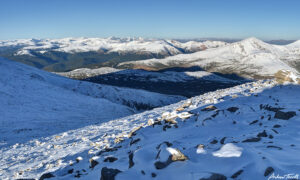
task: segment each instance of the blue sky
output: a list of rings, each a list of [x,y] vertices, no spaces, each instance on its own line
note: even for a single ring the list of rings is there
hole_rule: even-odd
[[[244,38],[252,36],[267,40],[274,39],[300,39],[300,0],[180,0],[74,0],[0,0],[0,39],[33,38],[51,38],[74,37],[105,37],[112,36],[123,37],[134,36],[164,38],[205,38],[209,37],[224,38]]]

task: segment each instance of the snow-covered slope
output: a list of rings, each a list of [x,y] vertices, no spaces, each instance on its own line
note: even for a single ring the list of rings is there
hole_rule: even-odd
[[[288,84],[279,86],[272,79],[244,84],[231,88],[205,94],[168,106],[107,122],[61,133],[45,138],[41,138],[1,149],[0,168],[0,175],[1,179],[24,178],[55,177],[52,179],[71,179],[75,177],[83,179],[104,179],[114,174],[116,179],[198,179],[212,177],[223,179],[254,179],[265,179],[273,173],[283,175],[290,173],[300,173],[299,159],[299,112],[300,86]]]
[[[297,56],[297,53],[291,51],[288,46],[271,45],[255,38],[249,38],[244,40],[230,44],[217,48],[209,49],[205,51],[201,51],[190,54],[182,54],[161,59],[153,59],[121,63],[119,66],[122,67],[141,68],[146,69],[160,69],[169,67],[188,66],[199,66],[209,71],[223,72],[228,73],[235,73],[242,76],[247,77],[257,78],[273,76],[278,71],[282,69],[291,70],[289,71],[297,72],[297,70],[290,66],[287,62],[287,57],[293,57]]]
[[[196,42],[194,41],[183,43],[173,40],[148,39],[138,38],[119,38],[111,37],[109,38],[74,38],[52,39],[28,39],[12,40],[0,41],[0,47],[20,47],[20,48],[15,55],[33,55],[29,52],[33,51],[38,52],[43,54],[48,51],[57,51],[61,52],[74,53],[94,51],[102,51],[107,53],[114,52],[124,53],[129,52],[143,53],[148,52],[148,53],[167,54],[173,55],[178,54],[183,52],[181,51],[192,52],[225,45],[225,42],[215,41]]]
[[[36,137],[45,137],[56,133],[89,125],[103,122],[117,118],[127,116],[145,110],[166,105],[180,101],[184,97],[176,96],[171,96],[139,90],[96,84],[69,79],[28,66],[5,59],[0,58],[0,111],[1,117],[0,122],[1,126],[0,131],[0,147],[10,145],[17,142],[24,142]]]
[[[237,82],[234,80],[228,79],[206,71],[200,70],[196,70],[191,71],[190,69],[186,69],[186,71],[179,72],[175,70],[157,71],[131,70],[133,69],[119,69],[107,67],[100,68],[94,69],[85,68],[77,69],[69,72],[57,73],[58,74],[67,77],[77,79],[84,79],[102,75],[109,74],[113,74],[117,76],[124,75],[128,76],[128,78],[132,77],[136,80],[142,81],[165,82],[182,82],[200,79],[205,80],[228,83]]]

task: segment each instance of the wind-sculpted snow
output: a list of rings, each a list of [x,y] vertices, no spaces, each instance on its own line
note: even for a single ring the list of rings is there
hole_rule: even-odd
[[[264,179],[273,172],[277,174],[299,173],[299,140],[298,136],[299,122],[299,86],[289,84],[277,86],[276,82],[272,80],[264,80],[245,84],[230,88],[208,93],[174,104],[115,120],[60,133],[44,138],[37,138],[25,143],[20,143],[1,149],[0,172],[0,178],[4,179],[19,178],[37,178],[48,172],[57,179],[72,179],[76,177],[84,179],[98,179],[109,171],[116,173],[116,179],[165,179],[199,179],[211,176],[234,178],[249,179],[254,176],[258,179]],[[289,115],[289,120],[283,120],[285,112],[296,112]]]

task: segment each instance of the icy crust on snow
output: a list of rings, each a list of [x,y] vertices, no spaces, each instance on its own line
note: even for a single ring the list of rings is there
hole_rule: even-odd
[[[82,52],[97,51],[101,51],[109,53],[112,52],[117,52],[121,53],[126,52],[145,52],[156,53],[173,54],[171,55],[182,53],[181,50],[193,52],[206,49],[211,48],[222,46],[226,44],[225,42],[216,41],[194,42],[196,41],[191,42],[183,43],[173,40],[152,39],[134,38],[116,38],[112,37],[108,38],[85,38],[74,38],[52,39],[28,39],[12,40],[0,41],[0,47],[22,47],[15,55],[31,55],[29,51],[44,53],[50,50],[71,53]]]
[[[298,58],[299,60],[299,53],[296,53],[290,49],[288,45],[287,46],[271,45],[255,38],[249,38],[242,41],[225,45],[218,48],[214,48],[189,54],[181,54],[164,58],[165,59],[153,59],[134,61],[121,63],[120,66],[127,65],[133,65],[137,67],[142,67],[153,68],[157,67],[192,66],[199,66],[207,70],[221,72],[219,71],[226,70],[235,73],[240,74],[244,72],[249,78],[252,75],[267,76],[271,76],[278,71],[282,69],[291,70],[289,71],[297,72],[297,70],[290,66],[289,62],[294,61]]]
[[[89,125],[99,123],[126,116],[149,109],[174,103],[184,99],[184,97],[164,95],[145,91],[126,88],[122,88],[79,81],[66,78],[50,73],[36,69],[32,67],[11,61],[6,59],[0,58],[0,111],[1,117],[0,122],[1,126],[0,147],[6,146],[15,143],[25,142],[34,138],[43,137]]]
[[[232,88],[216,91],[192,98],[188,101],[184,101],[164,107],[103,123],[61,133],[45,138],[37,138],[25,143],[19,143],[9,147],[1,148],[0,153],[0,179],[21,178],[37,178],[46,172],[53,172],[58,179],[74,179],[74,174],[68,174],[67,170],[74,169],[74,173],[78,170],[83,179],[100,179],[100,171],[101,167],[117,168],[124,172],[117,176],[117,179],[144,178],[149,178],[152,172],[158,175],[159,179],[169,178],[178,179],[185,177],[193,178],[204,172],[218,172],[227,175],[242,168],[246,170],[245,176],[263,172],[265,166],[271,165],[280,172],[285,172],[288,165],[290,170],[299,170],[299,166],[295,165],[299,160],[297,154],[298,147],[289,147],[291,143],[298,144],[296,128],[299,128],[295,120],[279,122],[275,119],[264,122],[264,126],[256,125],[252,128],[249,124],[261,115],[268,116],[259,111],[259,103],[273,103],[274,99],[278,99],[282,107],[292,110],[299,104],[299,87],[276,87],[270,90],[265,90],[274,87],[277,83],[268,80],[244,84]],[[275,123],[279,123],[285,126],[279,135],[274,134],[269,128],[266,133],[273,134],[277,140],[273,144],[283,147],[282,151],[266,148],[267,139],[255,144],[240,143],[235,145],[243,149],[241,156],[227,159],[221,159],[211,154],[221,149],[221,144],[209,144],[211,140],[227,137],[226,143],[233,141],[241,141],[245,139],[244,135],[253,136],[262,131],[265,126],[271,127]],[[178,148],[190,159],[186,162],[179,162],[170,165],[163,170],[156,170],[153,164],[157,153],[157,146],[164,141],[169,141],[173,144],[171,148]],[[160,118],[164,112],[167,117],[177,117],[178,127],[163,131],[161,126],[150,127],[146,125],[148,120]],[[209,118],[216,111],[203,112],[199,110],[206,104],[214,104],[221,110],[234,106],[241,108],[237,113],[233,113],[225,111],[219,112],[220,115],[202,125],[204,119]],[[137,136],[134,136],[120,144],[123,148],[97,156],[99,152],[107,147],[118,146],[113,144],[118,137],[126,139],[130,131],[141,126],[146,127],[137,131]],[[113,163],[100,163],[93,170],[89,168],[89,159],[93,157],[100,162],[108,156],[113,156],[119,159]],[[190,114],[177,112],[174,109],[189,103],[186,112],[191,112],[193,116],[183,116]],[[132,168],[128,169],[128,151],[134,151],[133,160],[135,164]],[[206,153],[197,154],[195,146],[199,144],[205,144]],[[281,160],[290,164],[282,167],[275,164]],[[129,143],[138,138],[142,140],[135,145],[130,146]],[[287,128],[292,128],[288,134],[281,133]],[[79,155],[83,159],[79,163],[75,162]],[[142,169],[146,172],[146,176],[140,173]],[[265,156],[269,160],[263,160],[260,156]],[[224,150],[231,152],[230,147]],[[138,145],[141,149],[135,149]],[[232,121],[236,121],[235,126]]]

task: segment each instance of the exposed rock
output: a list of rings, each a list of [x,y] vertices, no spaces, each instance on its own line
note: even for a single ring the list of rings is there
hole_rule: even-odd
[[[117,144],[122,142],[123,140],[124,142],[124,138],[122,137],[118,137],[116,138],[115,138],[114,142]]]
[[[114,180],[116,175],[121,172],[123,172],[117,169],[115,169],[104,167],[103,167],[101,171],[101,179],[99,180]]]
[[[98,153],[96,154],[99,156],[104,153],[107,152],[111,152],[116,151],[123,146],[117,146],[115,147],[108,147],[102,150]]]
[[[257,134],[257,137],[267,137],[268,136],[265,130],[262,132]]]
[[[83,160],[83,158],[79,156],[79,157],[76,158],[76,162],[78,163]]]
[[[243,173],[243,170],[240,170],[238,171],[231,176],[231,178],[235,179],[236,178],[241,174]]]
[[[253,121],[248,125],[252,125],[258,122],[258,120],[255,120]]]
[[[231,107],[227,109],[227,111],[231,112],[235,112],[240,108],[236,107]]]
[[[167,149],[171,155],[168,158],[165,162],[158,161],[154,163],[154,164],[157,170],[158,169],[162,169],[166,167],[173,162],[180,161],[184,161],[188,159],[180,150],[172,148],[167,148]]]
[[[282,148],[277,146],[272,145],[268,145],[270,146],[267,146],[267,148],[274,148],[280,150],[282,150]]]
[[[137,134],[135,133],[140,129],[143,127],[141,126],[134,128],[128,135],[129,138]]]
[[[268,111],[276,112],[283,109],[285,108],[276,107],[273,107],[267,104],[267,105],[260,104],[260,108],[261,110],[264,109]]]
[[[212,111],[217,109],[218,108],[212,105],[210,105],[201,110],[202,111]]]
[[[282,84],[286,82],[296,83],[300,84],[300,79],[298,78],[294,78],[292,77],[296,77],[295,73],[292,72],[287,70],[279,70],[274,76],[276,81],[278,82],[276,83]]]
[[[177,111],[184,111],[184,107],[180,107],[175,110]]]
[[[223,137],[220,141],[221,144],[225,144],[224,143],[226,139],[226,137]]]
[[[147,123],[150,127],[152,125],[156,122],[152,119],[149,119]]]
[[[206,178],[202,178],[199,180],[227,180],[227,177],[221,174],[213,173],[210,177]]]
[[[264,175],[266,177],[270,175],[270,174],[274,172],[274,169],[271,167],[267,167],[269,168],[266,168]]]
[[[40,180],[42,180],[50,178],[55,177],[52,173],[46,173],[42,175],[39,179]]]
[[[153,177],[154,177],[158,176],[154,173],[151,173],[152,178]]]
[[[129,168],[133,167],[134,165],[133,158],[134,154],[135,153],[131,152],[129,154]]]
[[[293,117],[296,116],[296,112],[294,111],[282,112],[284,111],[277,111],[275,114],[274,118],[285,120],[288,120]]]
[[[142,139],[138,138],[136,139],[132,139],[130,143],[130,146],[134,144],[135,144],[141,140]]]
[[[272,127],[274,128],[280,128],[282,126],[277,124]]]
[[[92,158],[89,160],[90,164],[90,168],[94,168],[95,166],[99,164],[100,163]]]
[[[211,141],[210,144],[217,144],[218,142],[219,141],[215,139]]]
[[[108,157],[104,159],[104,162],[110,162],[111,163],[119,159],[114,157],[110,156],[112,157]]]
[[[204,151],[205,146],[203,144],[199,144],[197,147],[197,151],[196,149],[197,154],[200,154],[205,153],[205,149]]]
[[[261,138],[259,137],[252,137],[254,138],[249,138],[241,142],[257,142],[261,140]]]
[[[72,174],[74,171],[74,169],[70,169],[66,172],[69,174]]]

